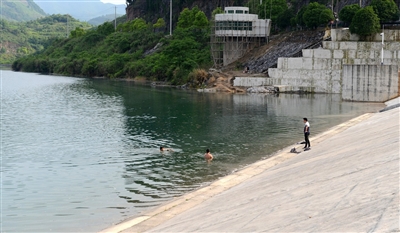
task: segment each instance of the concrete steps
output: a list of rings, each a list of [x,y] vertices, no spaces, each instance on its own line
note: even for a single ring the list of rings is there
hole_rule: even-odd
[[[390,38],[398,38],[398,41],[385,41],[383,55],[383,64],[386,68],[380,67],[382,63],[381,57],[382,43],[377,41],[370,42],[348,41],[323,41],[323,48],[311,49],[306,49],[302,50],[302,57],[283,57],[278,59],[277,68],[270,68],[268,71],[270,78],[267,83],[274,86],[281,85],[300,90],[308,87],[315,92],[343,94],[343,91],[348,91],[360,93],[364,91],[382,93],[389,92],[392,97],[398,90],[398,78],[394,79],[393,71],[399,69],[400,65],[400,31],[386,30],[384,35],[388,34]],[[362,101],[367,101],[370,95],[364,96],[361,100],[356,96],[347,94],[344,95],[351,100],[356,99]],[[341,38],[345,37],[345,33],[339,30],[333,34]],[[383,97],[378,94],[370,101],[381,101]],[[352,82],[356,86],[352,87],[344,87],[344,83]],[[365,68],[370,71],[367,76],[363,76]],[[352,66],[351,72],[346,72],[345,77],[343,70],[349,70],[349,66]],[[362,87],[357,85],[361,83],[366,84]],[[374,38],[379,40],[379,34]],[[374,87],[373,83],[380,84]],[[367,65],[372,67],[359,67]],[[378,74],[375,72],[384,72]],[[361,79],[369,79],[366,81]],[[354,81],[346,80],[350,79]]]

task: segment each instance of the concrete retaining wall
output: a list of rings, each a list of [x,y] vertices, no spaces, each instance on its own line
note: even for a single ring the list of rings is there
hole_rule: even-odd
[[[292,90],[302,90],[308,87],[312,87],[313,92],[322,93],[341,93],[341,74],[342,70],[309,70],[301,69],[297,70],[293,69],[276,69],[269,69],[270,77],[275,77],[268,79],[271,85],[276,86],[280,85],[293,87]]]
[[[363,65],[361,64],[368,65],[381,65],[381,58],[377,58],[373,59],[342,59],[343,65]],[[400,67],[400,59],[384,59],[383,64],[386,65],[399,65]]]
[[[360,37],[359,36],[355,34],[351,34],[349,29],[347,28],[344,28],[340,29],[332,29],[331,31],[331,35],[332,41],[359,41]],[[398,30],[390,30],[385,29],[387,30],[383,30],[385,36],[384,40],[387,41],[400,41],[400,31]],[[382,39],[379,32],[374,35],[366,38],[368,42],[369,41],[381,41]]]
[[[336,50],[373,50],[380,51],[382,47],[382,46],[381,42],[357,42],[345,41],[341,42],[327,41],[323,41],[323,49]],[[390,50],[388,51],[396,50],[400,50],[400,42],[386,42],[385,40],[384,46],[384,50]]]
[[[399,84],[398,65],[343,65],[343,77],[342,81],[343,85],[342,96],[342,100],[361,101],[383,102],[398,96],[399,92]]]
[[[361,50],[362,49],[356,50],[344,50],[336,49],[332,50],[328,49],[306,49],[302,50],[303,58],[314,58],[337,59],[342,59],[346,58],[355,59],[368,59],[381,58],[381,47],[377,50],[369,50],[365,49]],[[388,50],[384,49],[384,59],[400,59],[400,49],[396,50]],[[394,46],[386,46],[389,47],[396,47]]]
[[[295,69],[300,70],[298,69],[311,70],[334,70],[341,69],[342,65],[342,59],[336,59],[324,58],[316,59],[304,57],[299,57],[297,58],[278,58],[278,63],[277,68],[280,69]]]
[[[249,41],[243,41],[243,38],[233,37],[231,37],[226,39],[223,46],[223,65],[225,66],[234,62],[240,58],[250,50],[254,48],[256,44]]]
[[[268,79],[264,77],[235,77],[233,81],[233,86],[247,87],[266,86],[270,85],[271,82]]]
[[[383,66],[381,63],[381,56],[382,44],[378,39],[380,38],[379,34],[375,35],[375,42],[363,42],[353,41],[352,36],[346,30],[336,32],[335,36],[339,36],[341,38],[332,38],[333,41],[323,41],[323,48],[303,50],[303,57],[289,58],[286,57],[278,59],[277,68],[272,68],[268,69],[269,78],[240,78],[236,77],[234,81],[234,86],[279,86],[282,91],[304,91],[322,93],[332,93],[341,94],[344,100],[361,101],[375,101],[382,102],[398,96],[400,87],[399,79],[400,73],[400,30],[385,30],[385,41],[383,53]],[[345,41],[347,39],[351,41]]]
[[[240,41],[239,43],[237,40],[239,39],[235,38],[231,38],[231,39],[225,42],[223,50],[223,62],[224,66],[225,66],[235,61],[241,57],[247,52],[247,48],[243,48],[243,46]]]

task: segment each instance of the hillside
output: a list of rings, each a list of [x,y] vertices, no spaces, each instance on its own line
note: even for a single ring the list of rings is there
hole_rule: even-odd
[[[0,20],[0,22],[2,29],[0,44],[0,64],[10,64],[17,58],[25,56],[41,50],[55,38],[66,38],[70,31],[78,27],[87,29],[92,26],[87,23],[81,22],[66,15],[53,15],[26,22],[11,22],[3,20]],[[67,16],[68,18],[68,30],[67,27]]]
[[[108,22],[116,20],[115,19],[115,14],[107,14],[109,15],[105,15],[94,18],[87,21],[88,23],[92,25],[97,26],[104,23],[104,22]],[[122,15],[117,14],[116,17],[121,17]]]
[[[210,43],[211,24],[206,15],[210,11],[202,12],[197,6],[190,9],[184,9],[175,26],[172,36],[166,36],[166,21],[161,18],[154,22],[158,9],[161,5],[151,4],[143,0],[131,1],[131,6],[148,9],[142,13],[151,20],[139,18],[120,24],[115,31],[113,23],[104,23],[94,30],[86,31],[80,29],[74,31],[70,38],[56,41],[43,51],[30,56],[25,57],[14,62],[12,68],[17,71],[53,73],[76,76],[120,78],[145,78],[149,80],[167,82],[174,84],[183,84],[188,83],[192,86],[203,86],[209,75],[204,71],[212,66]],[[275,35],[271,37],[271,46],[276,43],[275,48],[263,47],[258,51],[268,51],[273,53],[258,54],[236,62],[234,69],[242,69],[244,65],[250,67],[251,72],[266,73],[268,68],[275,65],[278,56],[292,56],[304,49],[321,41],[323,33],[315,31],[320,25],[323,30],[329,21],[333,19],[333,15],[326,6],[313,3],[304,12],[316,14],[313,8],[317,4],[330,14],[329,19],[322,22],[317,18],[315,26],[306,25],[301,21],[296,25],[273,25],[273,31]],[[205,5],[210,9],[216,1],[212,0]],[[196,1],[177,1],[173,3],[180,2],[193,5]],[[220,1],[220,3],[232,5],[234,1]],[[282,35],[288,39],[278,44],[279,40]],[[250,10],[258,0],[249,3]],[[287,8],[285,0],[273,0],[279,1]],[[286,31],[292,31],[288,35],[278,34]],[[158,1],[152,3],[164,3],[168,0]],[[308,27],[309,33],[301,30]],[[303,17],[303,20],[316,17]],[[278,14],[273,12],[272,18]],[[267,2],[263,1],[266,8]],[[203,3],[207,1],[197,1]]]
[[[2,20],[4,20],[18,22],[33,20],[37,19],[37,18],[46,16],[46,13],[36,4],[31,0],[22,0],[18,1],[1,1],[1,5],[0,16]]]
[[[55,1],[53,0],[34,0],[35,3],[43,9],[45,13],[52,14],[68,14],[77,19],[81,21],[88,21],[94,18],[104,15],[112,14],[114,15],[116,9],[116,13],[123,16],[126,12],[125,11],[126,5],[115,5],[108,3],[107,4],[103,3],[99,0],[84,1],[80,1],[60,0]]]
[[[16,60],[12,66],[13,70],[18,71],[62,74],[73,76],[123,78],[145,77],[155,81],[165,81],[175,84],[185,84],[190,78],[190,74],[194,69],[207,68],[211,66],[209,42],[209,23],[205,15],[199,14],[198,21],[187,21],[186,24],[175,30],[173,36],[165,36],[159,29],[164,27],[162,23],[152,24],[141,19],[118,24],[116,32],[112,23],[105,23],[94,29],[85,31],[79,29],[72,32],[70,38],[57,40],[42,51]],[[199,13],[198,9],[186,12],[192,16]]]
[[[185,8],[191,8],[197,5],[210,19],[212,11],[218,7],[223,8],[227,6],[249,6],[251,10],[258,7],[260,0],[193,0],[189,1],[185,0],[173,1],[173,21],[176,22],[178,14]],[[162,16],[166,22],[169,22],[169,1],[163,0],[155,0],[150,3],[145,0],[131,0],[127,8],[127,15],[128,19],[133,19],[137,17],[141,17],[153,22]],[[287,0],[288,5],[292,6],[296,14],[300,8],[312,2],[317,2],[325,5],[330,8],[333,2],[334,12],[339,12],[345,5],[354,4],[359,4],[360,0],[319,0],[315,1],[305,0],[299,0],[295,1]],[[370,4],[372,0],[363,0],[361,5],[366,6]],[[400,0],[395,0],[399,6],[400,4]]]

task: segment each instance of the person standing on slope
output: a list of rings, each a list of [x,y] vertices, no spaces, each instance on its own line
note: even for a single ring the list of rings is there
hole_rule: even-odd
[[[303,118],[303,121],[305,125],[304,126],[304,131],[305,141],[305,145],[303,149],[309,149],[311,147],[309,139],[310,131],[310,123],[309,123],[307,118]]]

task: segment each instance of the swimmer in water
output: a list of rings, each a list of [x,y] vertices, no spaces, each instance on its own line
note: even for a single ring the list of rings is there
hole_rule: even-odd
[[[161,146],[160,148],[160,152],[167,151],[173,152],[174,151],[170,148],[165,148]]]
[[[208,161],[214,160],[213,159],[213,155],[211,154],[209,149],[206,149],[206,153],[204,154],[204,158]]]

